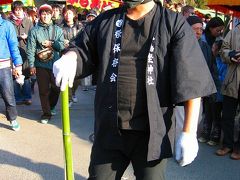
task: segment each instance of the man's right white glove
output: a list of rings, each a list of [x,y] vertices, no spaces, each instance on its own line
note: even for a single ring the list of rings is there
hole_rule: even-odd
[[[68,84],[70,88],[71,86],[72,88],[76,72],[77,64],[77,55],[75,52],[71,51],[70,51],[64,55],[58,60],[53,64],[53,73],[55,77],[56,85],[60,87],[61,91],[64,91]]]
[[[176,155],[176,159],[179,163],[181,166],[185,166],[189,164],[196,158],[198,152],[199,146],[198,148],[198,143],[197,138],[195,133],[190,133],[182,132],[179,138],[178,139],[175,150]]]

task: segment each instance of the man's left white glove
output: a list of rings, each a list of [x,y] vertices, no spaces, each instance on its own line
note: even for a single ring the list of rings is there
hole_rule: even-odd
[[[178,139],[175,149],[176,157],[175,157],[177,161],[178,161],[181,166],[185,166],[189,164],[196,158],[198,152],[199,146],[198,148],[198,143],[196,135],[196,133],[192,133],[182,132]]]
[[[68,83],[69,87],[72,87],[73,85],[73,84],[76,72],[77,64],[77,55],[75,52],[71,51],[64,55],[58,60],[53,64],[53,73],[55,77],[56,85],[60,87],[61,91],[64,91]]]

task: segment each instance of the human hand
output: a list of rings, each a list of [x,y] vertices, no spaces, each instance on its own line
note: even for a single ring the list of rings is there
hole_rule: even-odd
[[[48,40],[44,40],[46,41],[42,42],[42,45],[46,47],[52,47],[53,42]]]
[[[56,85],[60,87],[61,91],[64,91],[67,85],[68,84],[70,88],[73,86],[73,82],[75,77],[77,65],[77,54],[73,51],[69,51],[53,64],[53,73],[55,77]]]
[[[195,133],[190,133],[182,132],[179,138],[178,139],[175,149],[175,153],[176,153],[175,157],[178,162],[180,165],[181,166],[185,166],[189,164],[196,158],[198,151],[199,147],[198,146],[198,142]]]
[[[69,45],[69,40],[65,39],[64,41],[64,45],[66,49]]]
[[[24,40],[27,39],[28,35],[26,33],[22,33],[20,36],[20,38]]]
[[[238,63],[240,63],[240,51],[238,50],[239,51],[234,50],[229,52],[229,56],[231,60],[232,61]]]
[[[31,67],[30,69],[30,73],[31,75],[35,75],[36,73],[36,68],[35,67]]]
[[[18,78],[21,74],[22,76],[22,65],[18,66],[13,69],[13,75],[16,77],[14,78]]]

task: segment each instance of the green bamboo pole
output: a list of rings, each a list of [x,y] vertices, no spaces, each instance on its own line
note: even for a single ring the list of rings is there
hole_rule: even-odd
[[[62,104],[62,126],[63,140],[65,159],[65,179],[68,180],[74,180],[73,162],[72,153],[72,146],[71,137],[70,124],[69,105],[68,91],[68,87],[66,87],[66,90],[61,93]]]

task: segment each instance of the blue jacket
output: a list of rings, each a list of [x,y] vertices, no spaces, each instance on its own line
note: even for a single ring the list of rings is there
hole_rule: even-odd
[[[16,33],[14,27],[12,23],[6,20],[2,19],[1,15],[0,18],[0,63],[1,61],[1,60],[12,59],[14,65],[17,66],[22,64],[22,60],[18,47],[18,41]]]

